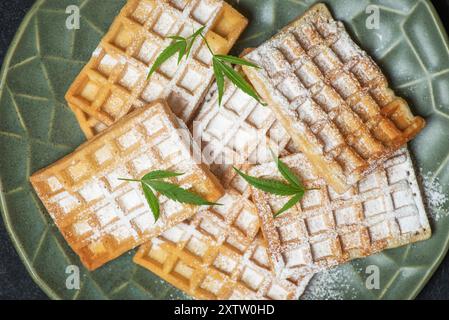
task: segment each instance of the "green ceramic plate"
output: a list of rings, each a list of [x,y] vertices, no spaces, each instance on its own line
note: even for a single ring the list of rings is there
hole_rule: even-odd
[[[1,201],[3,218],[18,251],[33,278],[50,297],[67,299],[108,298],[173,298],[184,297],[179,291],[132,263],[133,252],[125,255],[97,271],[90,273],[82,269],[81,290],[66,290],[66,266],[79,265],[79,261],[63,240],[28,183],[28,178],[31,173],[70,152],[85,140],[74,117],[64,102],[63,95],[71,82],[87,60],[125,0],[38,0],[25,19],[12,44],[3,66],[1,76],[0,107],[0,163]],[[411,103],[415,112],[427,118],[429,126],[411,145],[417,164],[425,172],[430,172],[439,177],[445,193],[449,193],[449,61],[448,39],[434,9],[428,1],[409,0],[327,0],[337,18],[344,20],[355,38],[374,56],[390,77],[393,87]],[[344,276],[334,276],[336,283],[328,283],[335,291],[329,297],[369,299],[374,298],[402,299],[416,297],[447,251],[449,218],[443,218],[433,224],[434,235],[431,240],[380,254],[342,267]],[[241,0],[232,2],[251,20],[250,26],[235,50],[235,54],[245,47],[258,45],[317,1],[283,0]],[[65,28],[66,7],[73,4],[81,7],[81,30],[71,32]],[[372,263],[381,268],[381,287],[377,290],[366,290],[364,268]],[[380,5],[380,29],[366,29],[366,7],[371,4]],[[319,293],[313,292],[308,296],[320,297]],[[449,210],[446,206],[441,214]]]

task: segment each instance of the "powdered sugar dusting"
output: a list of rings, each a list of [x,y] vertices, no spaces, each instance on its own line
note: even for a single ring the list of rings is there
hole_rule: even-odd
[[[396,99],[385,78],[376,64],[350,37],[342,23],[336,22],[324,5],[316,5],[303,16],[277,34],[276,36],[244,57],[259,65],[261,69],[244,68],[245,73],[251,79],[257,91],[265,93],[265,99],[271,101],[271,107],[288,130],[292,138],[307,154],[316,169],[322,171],[322,176],[341,194],[384,162],[395,150],[378,140],[379,131],[387,130],[381,126],[367,127],[364,113],[345,101],[350,97],[362,97],[367,86],[374,95],[372,101],[374,108],[368,119],[382,119],[391,126],[398,124],[398,120],[380,113],[381,108]],[[351,152],[358,154],[357,158],[345,152],[332,152],[340,149],[344,145],[351,145]],[[404,119],[408,128],[416,127],[419,119]],[[409,140],[411,135],[403,133],[400,137],[402,145]],[[316,112],[303,112],[307,104],[316,107]],[[317,57],[327,61],[327,65],[317,63]],[[355,132],[357,132],[357,143],[350,142]],[[362,170],[348,170],[344,168],[365,168]],[[408,109],[408,105],[404,103],[401,107]],[[332,168],[327,171],[322,168]]]
[[[342,300],[350,298],[355,298],[357,290],[350,284],[353,280],[354,276],[350,265],[345,265],[318,273],[314,276],[302,298],[305,300]]]
[[[433,221],[437,222],[441,219],[449,216],[449,211],[445,208],[449,203],[449,195],[444,193],[443,188],[438,178],[434,176],[431,172],[423,173],[423,170],[421,168],[421,173],[422,181],[424,189],[425,197],[429,210],[429,214]]]

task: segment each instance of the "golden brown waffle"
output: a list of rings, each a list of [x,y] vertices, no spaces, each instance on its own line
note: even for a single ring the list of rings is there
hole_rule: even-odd
[[[155,240],[142,246],[135,258],[136,262],[197,299],[294,299],[301,295],[312,275],[292,280],[277,278],[270,267],[265,240],[259,232],[260,226],[259,218],[254,204],[249,200],[249,191],[242,194],[230,188],[225,196],[218,201],[224,205],[199,212],[194,218],[174,227]],[[220,177],[223,183],[231,180],[234,174],[229,165],[241,165],[250,161],[270,161],[272,155],[267,156],[267,142],[279,138],[272,150],[283,149],[289,139],[269,109],[263,107],[227,82],[224,91],[223,106],[219,109],[216,86],[211,88],[193,124],[194,130],[199,134],[204,153],[211,152],[210,162],[212,171]],[[263,155],[258,158],[249,148],[256,144]],[[215,282],[224,289],[216,291],[212,286]],[[231,156],[222,163],[219,154]],[[267,139],[259,141],[256,132]],[[231,123],[223,128],[221,123]],[[249,138],[237,141],[244,136]],[[254,159],[249,159],[252,152]],[[233,270],[229,271],[229,263]],[[231,260],[223,258],[230,256]]]
[[[157,57],[172,41],[168,36],[177,35],[188,36],[204,25],[206,37],[215,53],[227,54],[247,24],[247,20],[228,4],[220,0],[129,0],[113,23],[110,29],[101,41],[91,59],[83,69],[69,89],[65,98],[78,115],[84,131],[91,135],[95,130],[88,129],[91,124],[77,109],[81,110],[108,126],[112,124],[123,116],[131,111],[157,99],[166,99],[175,114],[186,122],[190,120],[209,87],[213,77],[213,71],[211,65],[211,56],[201,39],[193,45],[191,56],[178,65],[176,56],[166,62],[148,81],[147,76],[150,68]]]
[[[307,188],[316,190],[307,191],[301,202],[284,214],[274,219],[274,214],[285,204],[288,198],[271,195],[252,188],[252,194],[262,221],[262,228],[269,247],[269,254],[275,270],[285,273],[284,277],[307,275],[346,262],[352,259],[368,256],[388,248],[392,248],[427,239],[432,235],[408,150],[404,148],[396,152],[393,157],[384,162],[383,166],[360,181],[344,194],[338,194],[321,179],[316,176],[311,165],[303,154],[298,153],[283,160],[302,180]],[[253,167],[250,172],[253,176],[278,178],[279,174],[274,163]]]
[[[342,23],[334,20],[325,5],[320,4],[313,7],[304,15],[285,28],[278,34],[261,46],[245,56],[245,58],[260,65],[262,69],[244,67],[244,71],[259,93],[270,106],[299,149],[306,155],[317,171],[337,192],[342,193],[380,165],[395,151],[421,131],[425,124],[422,118],[413,116],[406,101],[394,95],[381,71],[371,58],[355,44],[346,31]]]
[[[231,84],[226,84],[224,92],[223,106],[218,109],[217,94],[215,89],[211,88],[207,101],[200,107],[196,129],[201,135],[203,150],[208,149],[207,154],[211,154],[211,168],[221,179],[223,185],[234,190],[245,197],[250,195],[251,189],[247,183],[239,176],[235,174],[232,165],[239,165],[242,160],[244,171],[249,170],[253,164],[271,162],[271,154],[265,157],[268,146],[272,146],[276,150],[283,150],[281,154],[290,155],[288,164],[297,161],[293,168],[299,171],[300,175],[307,178],[307,183],[312,186],[318,181],[325,182],[312,175],[313,169],[307,160],[294,145],[285,131],[274,118],[270,110],[251,100],[249,104],[244,95],[236,99],[239,94]],[[300,270],[282,261],[284,252],[276,252],[278,246],[287,248],[291,237],[281,230],[295,224],[280,217],[279,224],[271,217],[275,210],[281,207],[282,201],[274,208],[269,211],[264,211],[264,221],[262,229],[266,232],[275,230],[273,234],[269,235],[270,245],[275,248],[269,251],[277,253],[272,257],[282,260],[275,263],[278,276],[282,278],[299,277],[318,271],[323,268],[344,262],[350,259],[370,254],[382,249],[401,245],[424,239],[430,236],[431,231],[426,219],[411,163],[407,151],[402,150],[385,164],[385,169],[378,170],[359,183],[359,188],[340,196],[336,192],[332,192],[332,203],[344,206],[341,199],[347,200],[353,196],[359,197],[367,191],[367,197],[375,199],[383,187],[382,181],[386,181],[386,173],[391,186],[386,189],[385,202],[389,199],[390,195],[400,194],[403,189],[407,192],[416,192],[416,206],[418,215],[400,216],[399,221],[404,225],[408,219],[419,218],[422,228],[417,235],[409,232],[400,235],[396,234],[384,243],[378,241],[363,249],[348,249],[349,254],[343,258],[339,257],[308,269],[304,268]],[[350,230],[361,226],[341,226],[336,230],[344,235],[342,242],[350,240]],[[411,175],[408,179],[413,185],[407,191],[407,183],[402,182],[398,185],[394,186],[402,177],[407,176],[409,171]],[[328,206],[319,207],[319,204],[314,204],[312,217],[320,211],[330,210]],[[249,137],[240,141],[241,150],[236,150],[231,142],[243,136]],[[240,157],[232,158],[232,152],[240,152]],[[362,211],[357,213],[361,218],[366,212],[362,205]],[[379,232],[389,231],[380,224]],[[296,209],[306,213],[308,209],[302,210],[300,204]],[[259,157],[254,156],[255,150],[259,151]],[[301,231],[308,230],[303,223]],[[345,211],[342,211],[340,220],[344,218]],[[259,168],[269,167],[273,165],[264,165]],[[226,159],[225,164],[219,161]],[[221,154],[231,155],[229,158]],[[399,218],[400,211],[402,207],[397,212]],[[315,240],[320,237],[315,234]]]
[[[288,280],[276,277],[271,268],[267,252],[266,243],[259,231],[260,227],[259,218],[254,204],[233,191],[228,191],[224,197],[218,201],[224,205],[201,211],[190,220],[179,224],[152,241],[140,247],[134,261],[186,293],[197,299],[297,299],[303,292],[311,277],[310,275],[293,280]]]
[[[107,126],[101,122],[90,115],[81,110],[81,109],[74,107],[70,104],[69,105],[69,106],[72,110],[73,111],[78,122],[87,139],[89,139],[107,129]]]
[[[181,130],[182,126],[166,104],[158,101],[122,119],[115,125],[80,147],[73,153],[31,176],[31,183],[53,219],[67,241],[88,269],[93,270],[136,246],[145,242],[193,215],[197,210],[196,206],[180,204],[158,195],[161,206],[161,217],[156,224],[139,184],[120,181],[119,178],[139,178],[150,171],[164,169],[186,173],[172,182],[192,190],[210,201],[215,201],[223,195],[223,190],[217,179],[209,172],[206,166],[196,164],[191,153],[191,137]]]

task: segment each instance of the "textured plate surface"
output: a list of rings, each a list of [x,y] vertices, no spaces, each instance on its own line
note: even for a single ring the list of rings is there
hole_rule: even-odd
[[[32,276],[51,298],[81,299],[92,298],[172,298],[185,297],[180,292],[132,263],[133,252],[127,254],[91,274],[81,268],[81,290],[66,290],[66,266],[81,264],[64,241],[27,182],[29,175],[71,151],[85,139],[63,98],[66,89],[87,60],[125,0],[38,0],[23,22],[4,62],[1,77],[0,102],[0,174],[2,214],[15,245]],[[428,120],[428,128],[410,145],[418,167],[439,177],[444,193],[449,194],[449,42],[435,11],[428,1],[420,0],[325,0],[337,19],[343,20],[355,39],[374,57],[389,77],[393,88],[408,100],[415,112]],[[373,298],[396,299],[414,298],[425,284],[447,251],[449,237],[446,231],[449,226],[449,218],[444,214],[449,208],[445,206],[440,213],[445,216],[433,224],[434,236],[429,241],[393,250],[342,266],[345,276],[332,285],[337,297],[368,299]],[[250,26],[233,53],[239,53],[244,47],[257,46],[316,1],[284,0],[241,0],[230,2],[250,19]],[[70,31],[65,28],[66,7],[73,4],[81,7],[81,29]],[[365,268],[374,264],[380,267],[380,290],[367,290],[365,286],[366,277]],[[371,4],[380,5],[380,29],[366,29],[366,7]]]

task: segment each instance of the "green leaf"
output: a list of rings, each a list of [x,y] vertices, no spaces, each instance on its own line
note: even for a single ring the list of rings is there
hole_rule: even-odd
[[[179,51],[178,60],[178,65],[180,64],[183,58],[186,53],[187,47],[187,42],[185,41],[186,42],[181,42],[182,44],[180,47]]]
[[[157,198],[154,194],[150,187],[143,183],[144,182],[141,183],[144,194],[152,212],[155,220],[156,221],[159,219],[160,215],[160,209],[159,202]]]
[[[154,180],[149,181],[144,182],[158,192],[170,199],[178,202],[196,205],[218,205],[215,203],[209,202],[198,195],[182,188],[174,184],[166,182]]]
[[[203,26],[195,32],[189,37],[189,43],[187,47],[187,57],[189,56],[193,45],[198,37],[198,36],[202,35],[203,30],[204,32],[205,27]]]
[[[274,214],[274,216],[275,218],[279,216],[284,213],[290,209],[301,200],[304,195],[304,191],[303,191],[301,192],[300,192],[289,200],[278,212]]]
[[[252,86],[245,80],[241,74],[236,71],[231,67],[225,63],[222,62],[218,60],[218,62],[225,76],[231,80],[234,85],[247,94],[259,102],[259,103],[264,104],[261,100],[259,96],[254,90]]]
[[[182,41],[178,42],[175,42],[162,51],[160,55],[158,56],[151,69],[149,73],[148,78],[149,79],[158,68],[164,63],[174,55],[178,52],[180,52],[183,50],[185,43]]]
[[[167,38],[179,41],[185,41],[188,39],[184,39],[186,38],[179,36],[175,35],[173,36],[168,36]]]
[[[147,174],[142,177],[142,181],[159,179],[163,179],[168,178],[175,177],[183,175],[183,173],[178,173],[169,171],[161,170],[155,170],[157,171],[153,171]]]
[[[205,29],[205,26],[202,27],[192,34],[189,38],[194,39],[195,39],[202,34]]]
[[[298,191],[304,191],[304,187],[300,180],[298,178],[288,167],[288,166],[277,157],[275,155],[273,151],[271,151],[272,155],[277,166],[278,170],[281,174],[289,183],[298,188]]]
[[[250,176],[246,174],[234,167],[234,170],[246,181],[251,185],[256,188],[263,191],[273,194],[283,196],[296,195],[298,192],[297,188],[291,186],[280,181],[272,179],[263,179]]]
[[[243,65],[255,68],[260,69],[261,67],[247,60],[232,56],[228,55],[215,55],[215,58],[219,59],[221,61],[226,62],[237,65]]]
[[[224,92],[224,76],[223,71],[221,68],[220,64],[214,57],[213,60],[213,67],[217,85],[218,90],[218,94],[219,106],[221,106]]]

